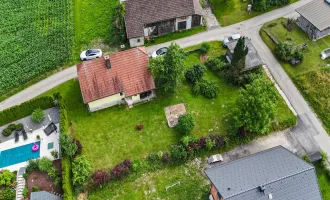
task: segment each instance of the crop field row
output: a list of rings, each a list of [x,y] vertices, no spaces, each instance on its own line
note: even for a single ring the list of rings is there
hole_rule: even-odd
[[[64,64],[71,56],[74,42],[73,29],[73,6],[71,0],[2,0],[0,6],[0,47],[1,51],[0,56],[0,95],[5,93],[13,88],[30,80],[39,75]]]

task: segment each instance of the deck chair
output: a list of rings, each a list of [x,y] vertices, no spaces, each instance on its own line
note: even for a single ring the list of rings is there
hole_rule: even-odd
[[[15,132],[15,142],[18,142],[19,140],[19,134],[16,130]]]
[[[23,137],[24,140],[28,139],[27,134],[25,130],[22,131]]]

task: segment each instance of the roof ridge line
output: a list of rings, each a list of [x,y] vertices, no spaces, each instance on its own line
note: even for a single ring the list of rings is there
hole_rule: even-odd
[[[292,177],[294,176],[313,169],[315,168],[311,166],[310,168],[297,172],[287,176],[285,176],[281,178],[277,179],[273,181],[267,182],[265,184],[261,184],[264,185],[268,185],[272,183],[274,183],[287,178]],[[260,184],[260,186],[254,187],[250,189],[245,190],[240,192],[227,197],[225,198],[230,198],[246,192],[252,190],[261,186]]]

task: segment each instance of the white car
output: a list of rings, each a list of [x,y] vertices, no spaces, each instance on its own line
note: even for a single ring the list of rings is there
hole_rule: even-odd
[[[221,154],[217,154],[210,156],[207,160],[209,164],[212,164],[218,162],[222,162],[223,160],[223,158]]]
[[[223,46],[226,47],[227,45],[227,43],[237,40],[242,36],[239,34],[235,34],[233,35],[228,37],[223,40]]]
[[[326,49],[321,52],[321,57],[323,60],[330,57],[330,48]]]
[[[84,61],[87,60],[89,60],[97,58],[102,57],[102,50],[100,49],[88,49],[90,50],[83,51],[80,55],[80,59]]]
[[[167,47],[162,47],[164,48],[161,48],[156,51],[152,53],[152,58],[157,58],[155,57],[163,56],[167,53],[168,49]]]

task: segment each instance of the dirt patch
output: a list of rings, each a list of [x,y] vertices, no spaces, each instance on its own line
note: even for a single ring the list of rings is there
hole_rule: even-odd
[[[63,194],[62,188],[60,186],[59,188],[55,186],[54,180],[49,177],[47,173],[42,172],[38,171],[34,171],[30,173],[26,183],[29,191],[28,196],[30,196],[30,194],[32,191],[33,186],[38,186],[40,189],[40,191],[44,191],[53,192],[60,194]],[[53,161],[53,165],[58,171],[61,175],[61,160],[55,160],[57,161]]]
[[[208,55],[206,54],[201,54],[200,57],[200,61],[202,62],[206,62],[208,58]]]
[[[178,122],[178,118],[186,113],[186,109],[184,104],[182,103],[180,104],[179,104],[167,107],[165,109],[166,118],[168,123],[168,126],[172,128],[172,127],[176,126]]]
[[[88,200],[88,193],[86,192],[84,193],[80,193],[77,198],[79,200]]]

